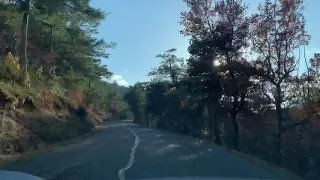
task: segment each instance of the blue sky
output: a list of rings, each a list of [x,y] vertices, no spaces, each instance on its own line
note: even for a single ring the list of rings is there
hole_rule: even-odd
[[[112,79],[117,81],[120,85],[132,85],[138,81],[146,81],[149,79],[146,75],[153,67],[157,66],[158,61],[154,56],[171,48],[177,48],[177,56],[187,58],[188,39],[182,36],[179,32],[182,28],[179,24],[180,12],[187,9],[182,0],[92,0],[92,6],[98,7],[107,12],[111,13],[101,24],[99,28],[100,37],[104,38],[107,41],[113,41],[117,43],[117,47],[112,50],[108,50],[111,54],[110,58],[103,61],[115,75]],[[305,14],[307,22],[307,31],[313,36],[307,49],[307,54],[309,58],[316,52],[320,52],[320,36],[318,19],[320,15],[319,10],[320,4],[320,0],[305,0],[306,9]],[[249,13],[255,11],[257,6],[262,0],[244,0],[249,6]]]

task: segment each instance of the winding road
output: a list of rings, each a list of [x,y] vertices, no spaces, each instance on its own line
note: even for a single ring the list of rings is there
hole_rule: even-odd
[[[146,128],[126,122],[119,122],[106,125],[102,131],[87,139],[80,143],[71,145],[52,152],[47,153],[29,161],[23,162],[11,166],[6,170],[18,171],[42,177],[48,180],[142,180],[157,179],[166,180],[189,179],[218,180],[223,179],[227,180],[280,179],[266,170],[262,169],[239,157],[214,146],[193,138],[156,129],[152,129]]]

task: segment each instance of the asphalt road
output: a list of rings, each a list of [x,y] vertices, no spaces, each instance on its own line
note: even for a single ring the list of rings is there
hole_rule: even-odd
[[[78,144],[71,145],[49,153],[40,156],[32,160],[13,165],[6,170],[18,171],[42,177],[49,180],[142,180],[152,178],[168,178],[164,180],[178,177],[184,179],[195,177],[201,177],[207,180],[217,178],[234,179],[234,178],[250,180],[251,179],[277,179],[277,177],[266,170],[262,169],[239,157],[207,143],[185,136],[171,133],[156,129],[149,129],[136,125],[125,123],[108,124],[102,131]]]

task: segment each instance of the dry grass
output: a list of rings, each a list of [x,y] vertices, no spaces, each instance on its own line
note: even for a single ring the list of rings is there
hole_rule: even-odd
[[[45,147],[46,145],[60,142],[80,136],[89,132],[94,128],[85,115],[80,116],[75,113],[71,113],[64,109],[57,111],[51,111],[43,109],[37,109],[34,111],[26,111],[23,109],[17,109],[13,110],[4,110],[5,113],[0,115],[0,156],[0,161],[3,160],[11,159],[21,153],[28,151]]]
[[[28,151],[22,154],[13,156],[7,156],[8,158],[4,161],[0,161],[0,169],[5,169],[10,165],[20,162],[28,161],[33,159],[43,154],[66,147],[68,145],[76,144],[80,143],[85,139],[93,136],[98,133],[103,129],[101,128],[96,128],[94,129],[88,133],[78,137],[61,142],[52,144],[47,146],[44,146],[38,149]],[[0,156],[1,158],[1,154]]]

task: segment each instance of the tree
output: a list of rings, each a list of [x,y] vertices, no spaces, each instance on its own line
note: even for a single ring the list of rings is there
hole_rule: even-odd
[[[42,1],[38,0],[11,0],[0,4],[1,14],[0,26],[4,28],[0,35],[2,43],[6,50],[0,56],[5,57],[9,52],[16,58],[22,60],[19,66],[24,67],[28,66],[26,77],[30,77],[35,89],[47,86],[51,91],[60,96],[76,94],[84,94],[83,103],[87,106],[92,106],[102,111],[108,110],[102,108],[112,101],[121,101],[117,98],[111,99],[106,97],[114,93],[108,83],[102,81],[109,78],[112,74],[108,69],[106,65],[101,65],[101,58],[107,58],[106,48],[114,48],[115,43],[107,43],[102,39],[96,38],[97,30],[100,21],[104,19],[106,15],[102,10],[91,8],[89,1],[69,0],[46,0]]]
[[[163,115],[167,106],[168,106],[167,101],[166,93],[168,92],[169,88],[169,84],[165,82],[156,82],[154,83],[150,83],[147,87],[147,111],[152,114],[158,117],[160,122],[163,120]]]
[[[290,81],[299,61],[297,57],[294,53],[297,48],[307,44],[310,38],[305,29],[305,21],[303,13],[303,0],[295,0],[277,1],[271,2],[271,0],[265,0],[265,2],[258,7],[258,13],[253,16],[252,21],[252,47],[258,56],[258,60],[256,61],[257,67],[261,68],[264,72],[263,76],[269,87],[267,91],[271,93],[273,97],[269,97],[274,100],[274,104],[276,109],[278,125],[277,126],[278,130],[277,135],[277,148],[279,156],[279,161],[281,158],[281,152],[282,136],[284,129],[283,103],[289,99],[288,95],[284,92],[284,85]]]
[[[167,128],[181,132],[188,132],[190,128],[185,116],[184,106],[183,108],[182,105],[187,98],[187,94],[182,87],[181,80],[186,77],[186,68],[184,63],[184,59],[178,57],[173,53],[177,50],[173,48],[168,50],[162,54],[158,54],[156,57],[161,59],[160,65],[152,70],[148,75],[148,76],[152,78],[152,82],[149,84],[147,89],[148,93],[148,109],[150,113],[158,119],[158,125],[164,128]]]
[[[207,65],[207,64],[203,59],[190,58],[188,61],[189,68],[188,69],[188,73],[190,77],[190,81],[193,85],[191,95],[196,96],[202,96],[201,100],[206,106],[208,110],[209,116],[209,127],[210,137],[214,137],[216,144],[222,144],[220,129],[220,121],[217,115],[219,111],[220,107],[219,101],[223,93],[221,83],[216,71],[214,71],[212,67]]]
[[[147,102],[146,95],[146,85],[143,83],[136,83],[133,87],[129,87],[129,91],[124,97],[128,104],[134,116],[134,122],[137,123],[141,123],[139,124],[145,123],[146,113],[146,100]]]
[[[168,80],[169,77],[171,81],[171,82],[175,83],[178,81],[182,74],[183,58],[179,58],[175,55],[172,53],[176,52],[176,49],[174,48],[167,50],[165,53],[156,55],[156,58],[160,58],[161,60],[160,65],[156,68],[154,68],[150,73],[149,71],[148,76],[156,77]]]
[[[229,114],[232,122],[234,135],[233,140],[234,148],[238,149],[239,133],[239,127],[237,119],[238,113],[244,109],[248,88],[251,84],[250,81],[250,77],[254,75],[254,68],[242,57],[244,49],[248,47],[249,43],[249,19],[246,15],[247,6],[240,0],[220,0],[215,2],[203,0],[193,1],[195,0],[186,0],[186,2],[190,8],[190,12],[183,12],[181,16],[181,23],[185,28],[182,32],[183,34],[192,36],[191,43],[189,49],[190,54],[200,59],[200,61],[205,61],[207,65],[214,70],[220,79],[220,84],[223,83],[224,97],[227,97],[231,103],[224,104],[229,107]],[[214,67],[217,62],[221,67]],[[220,99],[219,98],[214,100],[216,101]]]
[[[15,127],[1,130],[10,132],[1,139],[7,139],[0,142],[0,147],[9,145],[13,151],[17,150],[24,151],[24,147],[31,143],[36,145],[40,142],[49,143],[49,139],[61,139],[70,138],[88,132],[98,123],[108,119],[121,119],[129,115],[128,105],[118,91],[113,89],[110,83],[106,82],[112,74],[102,62],[101,58],[109,58],[106,49],[115,47],[115,43],[109,43],[97,37],[99,23],[105,18],[106,13],[90,6],[90,0],[1,0],[0,5],[0,109],[5,119],[8,114],[20,113],[19,118],[23,118],[25,112],[30,111],[38,117],[36,121],[30,119],[29,123],[17,120],[18,116],[10,117],[10,122],[4,122],[6,127]],[[44,115],[43,110],[53,115],[51,117]],[[22,136],[11,136],[11,134],[22,134]]]

